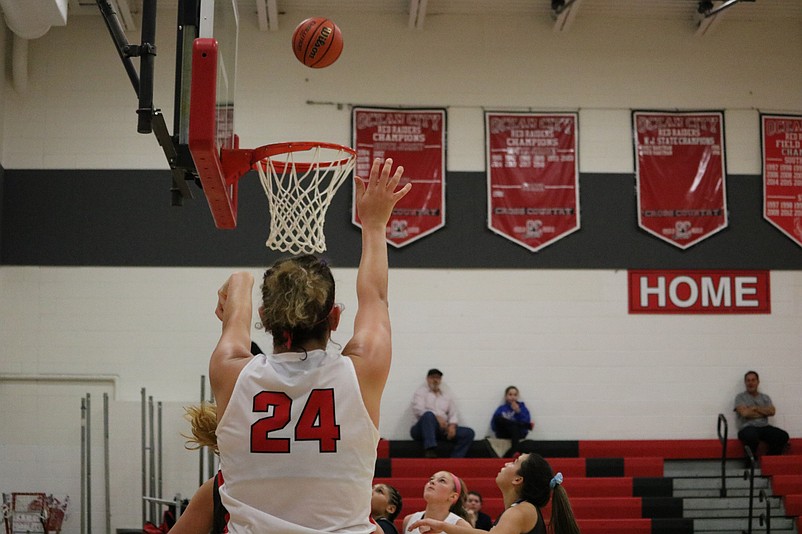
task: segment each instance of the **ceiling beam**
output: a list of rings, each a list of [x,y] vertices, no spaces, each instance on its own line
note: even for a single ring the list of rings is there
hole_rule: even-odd
[[[267,15],[269,27],[270,31],[277,31],[279,26],[278,25],[278,13],[277,0],[267,0]]]
[[[557,0],[552,2],[552,13],[554,21],[553,31],[556,33],[567,32],[572,25],[577,13],[582,0]]]
[[[426,15],[428,0],[410,0],[409,9],[409,27],[412,29],[422,30],[423,28]]]
[[[129,31],[137,31],[137,25],[129,4],[128,0],[109,0],[118,15],[124,30]]]
[[[255,4],[257,17],[258,26],[259,30],[264,32],[268,30],[268,23],[267,8],[265,0],[255,0]]]
[[[719,5],[709,10],[704,13],[705,17],[709,17],[713,16],[730,7],[731,7],[737,3],[744,1],[749,2],[753,2],[756,0],[727,0]]]
[[[702,37],[710,33],[719,23],[724,14],[720,9],[723,4],[721,1],[709,2],[699,2],[696,18],[697,22],[697,28],[694,36]]]
[[[260,31],[278,31],[278,15],[277,0],[255,0],[258,25]]]

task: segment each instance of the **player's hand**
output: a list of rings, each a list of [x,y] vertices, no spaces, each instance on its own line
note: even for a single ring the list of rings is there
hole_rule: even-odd
[[[424,518],[409,525],[407,530],[410,531],[417,529],[422,533],[430,532],[433,533],[438,533],[443,531],[443,526],[444,522],[431,519]]]
[[[218,297],[217,305],[215,310],[215,314],[219,320],[223,321],[223,315],[225,306],[228,296],[228,289],[230,278],[219,288],[217,293]]]
[[[450,424],[447,429],[447,438],[448,440],[452,440],[455,438],[457,425],[453,424]]]
[[[399,166],[392,172],[393,160],[388,158],[382,163],[381,158],[375,158],[367,181],[357,176],[354,177],[355,187],[357,212],[363,227],[372,226],[385,227],[391,215],[395,204],[408,193],[411,188],[410,182],[398,189],[398,185],[403,175],[403,167]]]
[[[248,298],[250,298],[250,292],[253,286],[254,281],[252,273],[246,272],[237,272],[232,274],[220,288],[218,291],[218,302],[215,310],[215,314],[221,321],[223,320],[225,308],[228,300],[230,290],[232,286],[239,287],[244,283],[244,287],[248,292]],[[236,290],[234,292],[236,295]]]

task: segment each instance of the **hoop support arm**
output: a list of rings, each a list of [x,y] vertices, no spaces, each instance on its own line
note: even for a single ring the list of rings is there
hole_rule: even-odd
[[[210,208],[217,228],[224,229],[236,229],[237,205],[237,183],[227,184],[217,145],[216,134],[216,84],[205,85],[200,79],[217,79],[218,46],[216,39],[200,38],[194,41],[192,63],[193,76],[191,86],[189,133],[189,147]]]

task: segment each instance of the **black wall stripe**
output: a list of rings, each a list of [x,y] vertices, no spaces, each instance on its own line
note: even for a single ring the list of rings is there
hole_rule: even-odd
[[[264,248],[269,222],[267,202],[255,172],[240,181],[238,229],[232,231],[216,230],[201,191],[191,184],[197,198],[181,207],[170,206],[170,172],[158,170],[6,170],[2,175],[0,195],[0,263],[8,265],[171,266],[264,266],[282,255]],[[684,252],[637,229],[634,178],[632,174],[583,174],[580,179],[582,229],[535,254],[489,231],[486,226],[486,175],[482,172],[450,172],[447,179],[446,228],[400,249],[390,248],[390,265],[397,268],[514,268],[605,269],[650,268],[673,269],[802,269],[802,249],[762,219],[762,193],[760,176],[730,176],[727,183],[730,227]],[[329,250],[326,255],[335,267],[357,267],[360,248],[359,230],[351,224],[351,185],[348,181],[333,200],[325,228]]]

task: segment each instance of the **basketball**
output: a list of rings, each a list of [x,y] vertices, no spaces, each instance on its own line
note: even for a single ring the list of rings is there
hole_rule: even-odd
[[[306,66],[313,68],[321,68],[328,67],[337,60],[343,50],[343,41],[341,31],[333,21],[322,17],[312,17],[301,22],[294,31],[292,38],[293,50],[297,59]]]

